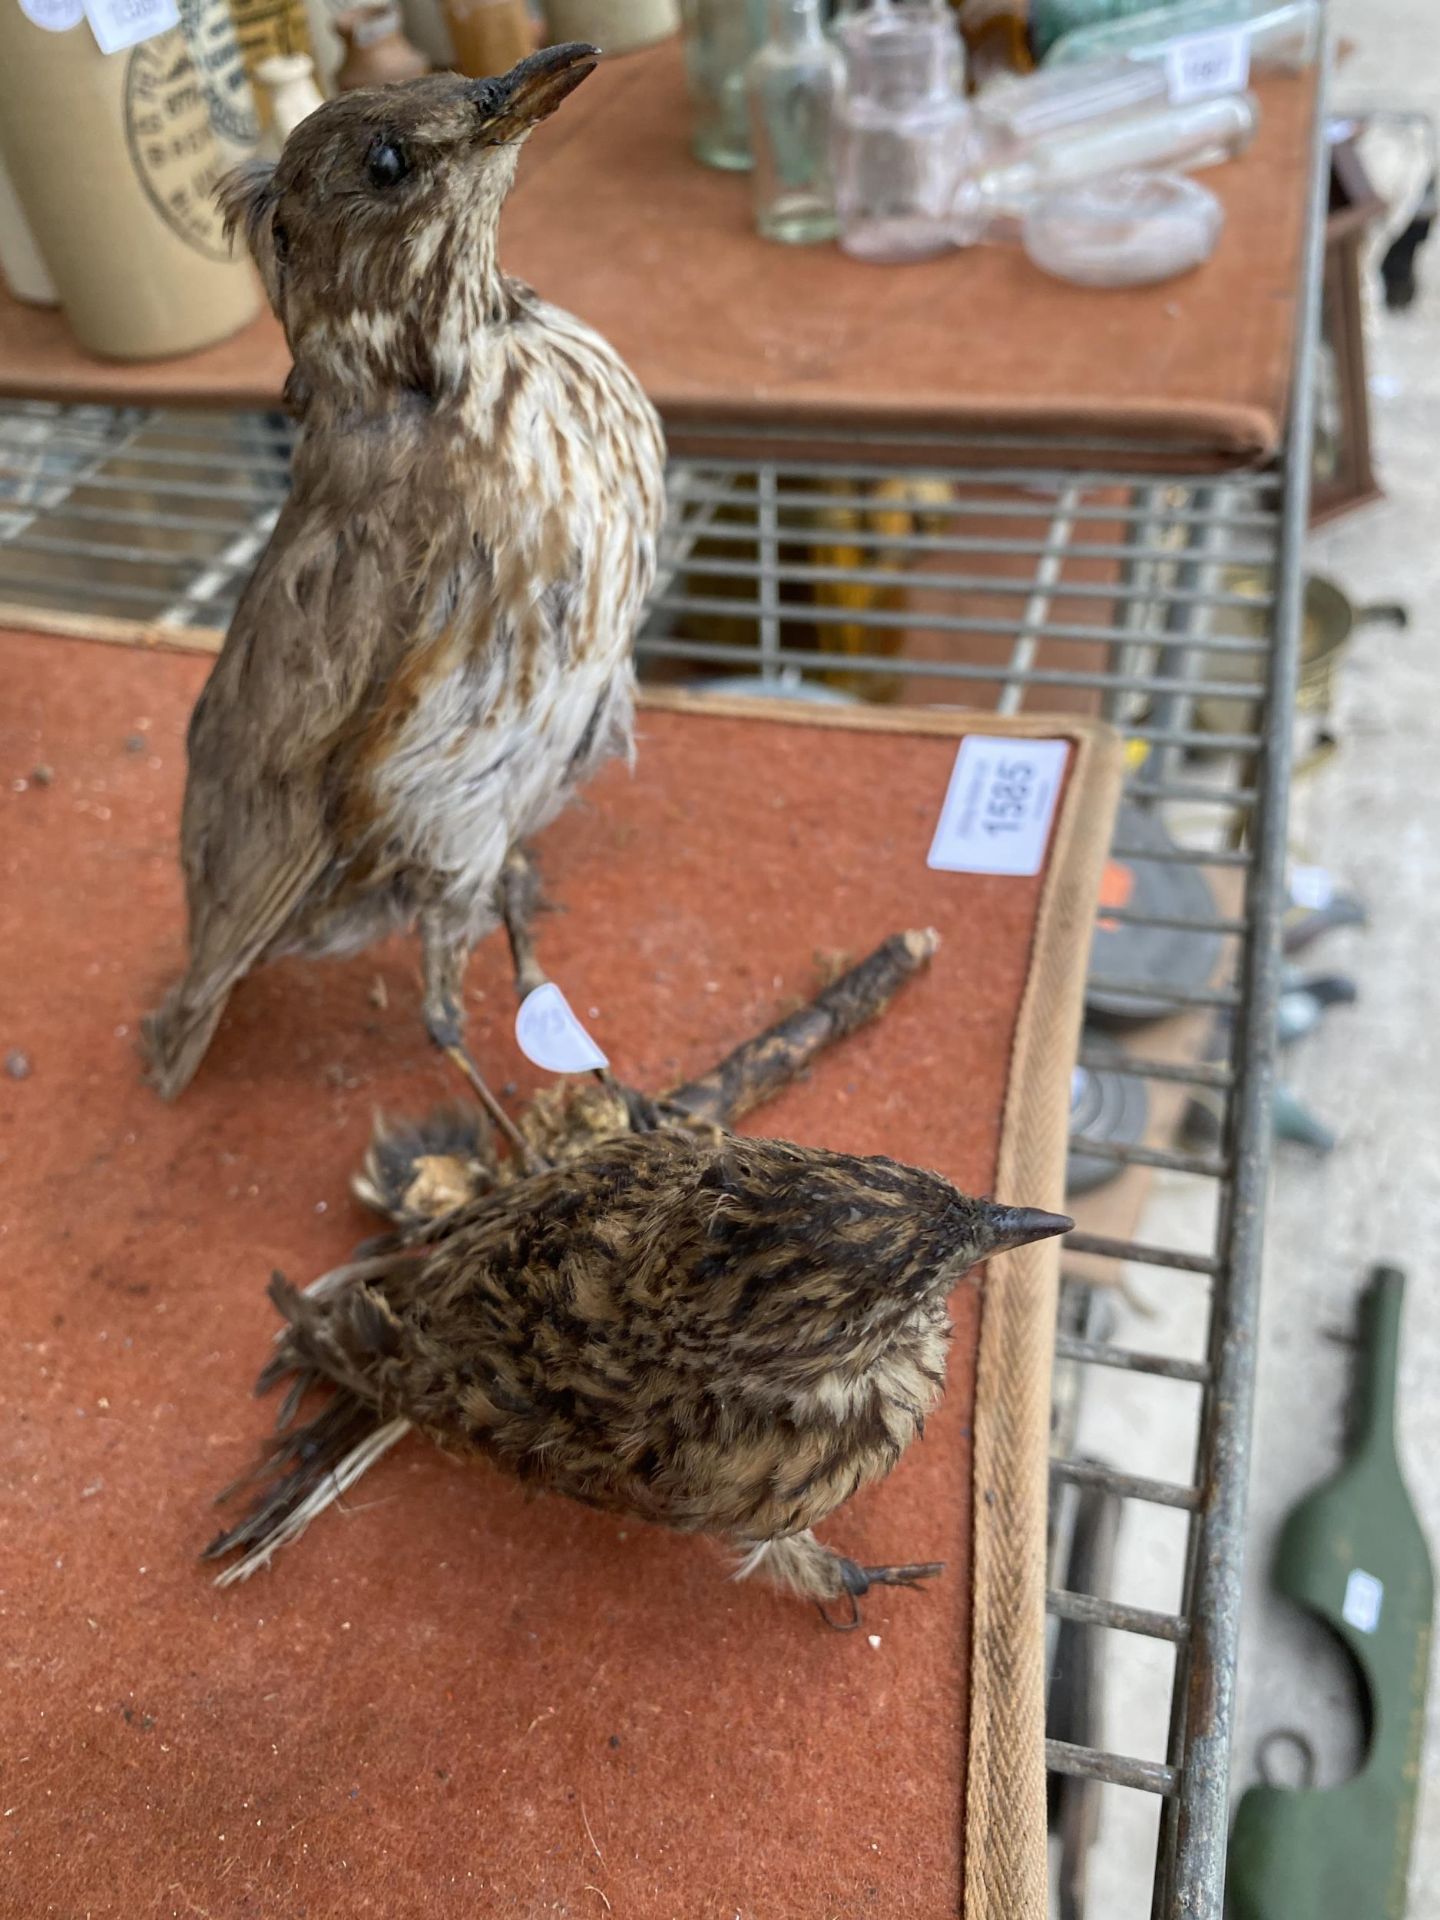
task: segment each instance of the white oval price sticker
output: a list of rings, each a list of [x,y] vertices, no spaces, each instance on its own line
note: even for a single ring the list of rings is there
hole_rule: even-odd
[[[516,1042],[531,1063],[556,1073],[575,1073],[606,1068],[609,1061],[578,1020],[559,987],[549,981],[531,991],[518,1009],[515,1024]]]
[[[19,0],[21,12],[36,25],[49,32],[65,32],[78,25],[84,17],[83,0]]]

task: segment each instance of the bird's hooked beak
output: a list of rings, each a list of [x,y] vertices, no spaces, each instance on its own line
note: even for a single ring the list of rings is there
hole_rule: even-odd
[[[986,1206],[981,1232],[977,1236],[982,1248],[976,1259],[987,1259],[997,1254],[1049,1237],[1065,1234],[1073,1229],[1074,1221],[1068,1217],[1037,1209],[1004,1206],[991,1203]]]
[[[468,90],[481,114],[481,133],[487,141],[497,143],[521,137],[540,121],[549,116],[599,64],[600,50],[593,46],[577,42],[548,47],[526,58],[504,75],[473,82]]]

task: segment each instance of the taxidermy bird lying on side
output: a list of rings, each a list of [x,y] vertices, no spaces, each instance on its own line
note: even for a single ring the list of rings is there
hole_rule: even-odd
[[[571,1085],[561,1099],[537,1102],[521,1127],[559,1166],[527,1178],[493,1154],[483,1129],[457,1115],[379,1132],[356,1190],[396,1221],[399,1232],[299,1294],[277,1275],[271,1292],[287,1323],[260,1386],[291,1378],[279,1436],[249,1482],[269,1481],[250,1515],[209,1547],[210,1557],[241,1553],[220,1579],[245,1578],[337,1497],[415,1424],[448,1450],[483,1457],[532,1486],[679,1530],[717,1535],[740,1555],[739,1567],[823,1603],[861,1596],[871,1584],[912,1585],[938,1566],[862,1567],[821,1544],[811,1530],[856,1490],[890,1471],[943,1391],[948,1295],[968,1269],[993,1254],[1069,1228],[1062,1217],[965,1198],[939,1176],[895,1164],[732,1135],[722,1126],[794,1077],[820,1050],[877,1013],[936,950],[932,932],[898,934],[800,1009],[655,1105],[659,1126],[636,1134],[635,1108],[594,1085]],[[284,1431],[308,1385],[324,1382],[335,1392],[308,1425]]]
[[[252,968],[283,955],[350,952],[418,920],[423,941],[426,1027],[490,1100],[464,1048],[460,984],[471,943],[498,923],[497,889],[508,851],[550,819],[599,761],[630,744],[633,632],[652,579],[663,506],[663,443],[655,414],[626,368],[601,338],[500,271],[496,226],[525,136],[595,68],[596,49],[570,44],[541,51],[498,79],[440,77],[347,94],[318,108],[290,136],[278,165],[242,169],[221,188],[231,226],[243,232],[295,357],[286,399],[301,422],[290,496],[244,594],[191,724],[181,844],[190,918],[190,967],[145,1029],[152,1080],[170,1098],[194,1075],[234,985]]]
[[[939,1176],[894,1163],[716,1132],[710,1137],[667,1127],[603,1143],[564,1167],[516,1183],[328,1276],[303,1296],[277,1275],[270,1294],[288,1324],[260,1386],[293,1380],[287,1413],[314,1381],[338,1390],[318,1420],[277,1442],[269,1469],[280,1478],[274,1498],[208,1550],[251,1549],[232,1574],[248,1573],[311,1517],[304,1494],[324,1505],[412,1423],[449,1451],[484,1458],[534,1488],[683,1532],[717,1535],[740,1556],[740,1569],[825,1604],[880,1584],[911,1585],[939,1566],[861,1567],[820,1542],[811,1531],[849,1497],[892,1470],[943,1393],[949,1293],[971,1267],[997,1253],[1068,1229],[1063,1217],[966,1198]]]

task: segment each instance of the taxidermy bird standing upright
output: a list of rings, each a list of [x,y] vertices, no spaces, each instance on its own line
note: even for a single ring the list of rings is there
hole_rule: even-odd
[[[301,423],[290,496],[244,594],[192,721],[181,841],[190,920],[189,970],[144,1027],[152,1079],[171,1098],[196,1072],[234,985],[254,967],[284,954],[344,954],[418,920],[423,943],[424,1013],[430,1035],[479,1083],[464,1043],[460,985],[471,944],[498,922],[497,887],[509,850],[546,823],[602,758],[629,747],[633,688],[630,641],[653,576],[663,501],[663,441],[656,416],[624,364],[598,335],[500,271],[496,230],[523,140],[596,66],[596,49],[566,44],[535,54],[498,79],[439,77],[345,95],[318,109],[291,134],[278,165],[244,168],[221,188],[231,227],[243,232],[294,355],[286,400]]]

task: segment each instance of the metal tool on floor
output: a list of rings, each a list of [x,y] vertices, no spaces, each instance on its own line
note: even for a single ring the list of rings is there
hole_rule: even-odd
[[[1398,1920],[1406,1911],[1406,1877],[1416,1813],[1435,1587],[1429,1552],[1401,1472],[1395,1445],[1395,1396],[1404,1275],[1394,1267],[1376,1266],[1362,1300],[1357,1388],[1349,1456],[1334,1478],[1301,1501],[1282,1531],[1274,1575],[1277,1588],[1331,1626],[1354,1659],[1367,1695],[1369,1750],[1355,1778],[1333,1788],[1256,1786],[1242,1797],[1230,1845],[1226,1890],[1235,1920]]]
[[[1277,1039],[1285,1047],[1314,1030],[1328,1009],[1334,1006],[1354,1004],[1358,997],[1358,986],[1349,976],[1335,973],[1308,974],[1287,965],[1282,971],[1281,991],[1277,1006]]]
[[[1288,955],[1296,954],[1332,930],[1343,927],[1363,927],[1369,922],[1366,910],[1357,897],[1334,888],[1332,883],[1324,893],[1312,887],[1303,900],[1293,879],[1290,898],[1282,928],[1283,951]],[[1323,869],[1307,869],[1309,874],[1323,874]]]
[[[1275,1083],[1272,1096],[1272,1123],[1275,1136],[1307,1148],[1319,1155],[1328,1154],[1337,1144],[1336,1133],[1307,1106],[1284,1083]],[[1214,1090],[1202,1089],[1192,1094],[1183,1121],[1183,1139],[1191,1148],[1217,1148],[1223,1139],[1224,1123],[1224,1101]]]
[[[1367,924],[1366,910],[1356,897],[1337,888],[1331,875],[1319,866],[1295,866],[1291,872],[1288,889],[1289,906],[1283,932],[1283,950],[1287,956],[1300,951],[1334,928]],[[1276,1012],[1277,1042],[1285,1048],[1316,1029],[1332,1006],[1353,1004],[1358,997],[1357,983],[1342,973],[1309,973],[1287,961],[1282,968]],[[1323,1156],[1337,1145],[1335,1132],[1300,1100],[1290,1087],[1280,1082],[1273,1090],[1272,1107],[1275,1135]],[[1185,1134],[1193,1142],[1217,1145],[1223,1132],[1223,1101],[1202,1090],[1193,1096],[1186,1115]],[[1217,1017],[1211,1051],[1224,1051],[1228,1016]]]
[[[1047,1700],[1047,1722],[1053,1738],[1078,1744],[1099,1743],[1104,1732],[1104,1630],[1093,1624],[1061,1620],[1058,1629]],[[1054,1774],[1049,1784],[1049,1827],[1058,1840],[1056,1891],[1058,1920],[1082,1920],[1087,1911],[1089,1856],[1097,1835],[1101,1797],[1098,1781]],[[1107,1598],[1113,1591],[1115,1559],[1124,1503],[1103,1485],[1075,1488],[1074,1530],[1064,1585],[1068,1592]]]
[[[1222,953],[1222,938],[1208,929],[1218,916],[1214,893],[1199,866],[1177,859],[1177,845],[1156,813],[1133,803],[1122,803],[1117,821],[1113,850],[1102,879],[1100,909],[1091,951],[1091,978],[1085,994],[1088,1018],[1109,1026],[1126,1027],[1161,1019],[1176,1013],[1176,991],[1205,990],[1211,983]]]
[[[1087,1031],[1082,1037],[1083,1050],[1090,1056],[1089,1063],[1075,1066],[1072,1076],[1070,1128],[1071,1150],[1067,1158],[1065,1188],[1067,1195],[1080,1195],[1115,1179],[1126,1170],[1124,1161],[1083,1152],[1083,1141],[1134,1146],[1143,1142],[1150,1110],[1144,1081],[1132,1072],[1125,1072],[1126,1053],[1097,1032]]]
[[[1272,1120],[1276,1137],[1305,1147],[1322,1156],[1332,1151],[1337,1143],[1337,1136],[1327,1124],[1321,1120],[1286,1086],[1278,1083],[1274,1090],[1272,1105]]]
[[[1323,866],[1305,862],[1294,862],[1287,875],[1285,910],[1282,925],[1282,949],[1287,956],[1297,953],[1332,930],[1345,927],[1364,927],[1368,925],[1368,913],[1362,900],[1339,885],[1330,870]]]

